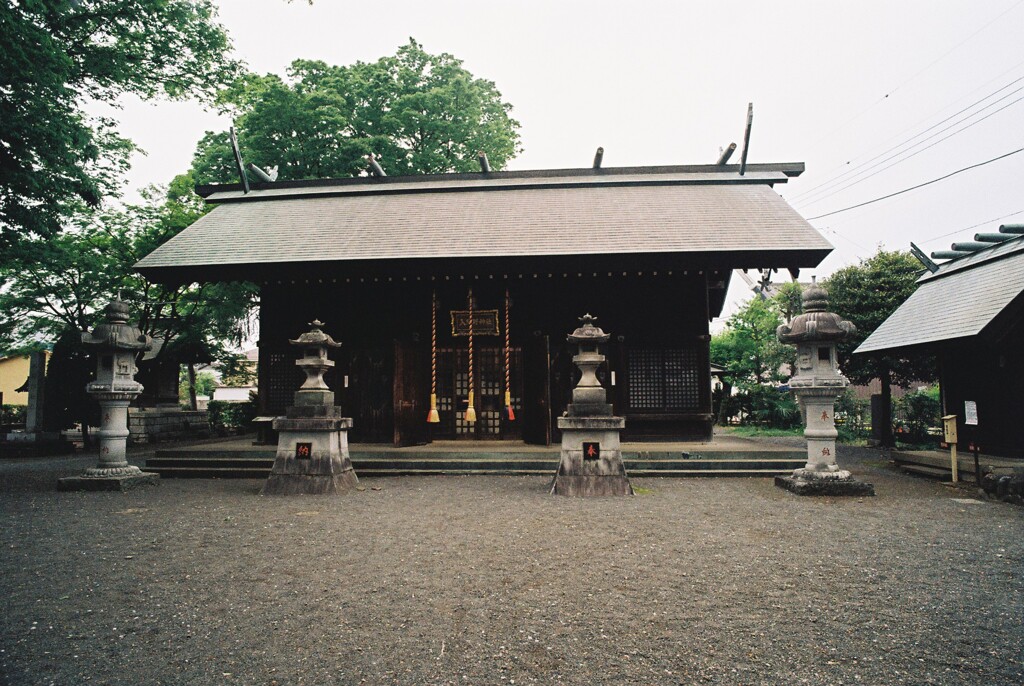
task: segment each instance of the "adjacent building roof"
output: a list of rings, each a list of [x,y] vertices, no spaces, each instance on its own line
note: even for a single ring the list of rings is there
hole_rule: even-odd
[[[878,352],[966,339],[985,334],[1002,312],[1024,293],[1024,235],[942,264],[935,273],[927,273],[919,279],[918,289],[856,349],[856,353]]]
[[[736,165],[498,172],[255,184],[247,195],[238,185],[201,187],[198,191],[218,207],[139,262],[135,267],[150,278],[172,277],[177,271],[216,281],[220,269],[315,262],[339,263],[576,255],[713,254],[729,256],[729,267],[800,267],[817,265],[833,247],[772,189],[803,170],[803,164],[748,165],[743,176]]]

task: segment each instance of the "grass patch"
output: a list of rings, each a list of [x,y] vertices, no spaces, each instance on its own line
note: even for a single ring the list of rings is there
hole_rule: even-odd
[[[718,427],[723,432],[742,437],[758,437],[803,436],[803,428],[782,429],[766,427],[750,426],[745,426]]]
[[[652,489],[648,488],[633,486],[633,490],[635,495],[650,495],[653,491]]]

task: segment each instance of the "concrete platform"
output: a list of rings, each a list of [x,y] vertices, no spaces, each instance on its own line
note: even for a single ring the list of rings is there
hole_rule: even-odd
[[[918,475],[947,481],[951,479],[952,467],[950,451],[937,449],[917,451],[897,450],[891,451],[891,457],[894,463],[904,471]],[[986,467],[990,467],[996,474],[1010,474],[1015,470],[1024,469],[1024,460],[1002,457],[980,453],[978,459],[979,467],[984,475]],[[959,481],[975,482],[974,453],[958,450],[957,457]]]
[[[539,475],[555,474],[559,463],[559,447],[527,445],[517,441],[437,441],[427,445],[402,448],[379,444],[350,444],[350,455],[356,473],[361,476],[500,474]],[[806,453],[803,448],[769,445],[734,436],[721,436],[710,442],[622,443],[622,453],[627,472],[631,476],[689,477],[694,476],[771,476],[790,473],[806,463]],[[182,448],[159,449],[146,462],[146,470],[158,473],[165,478],[264,478],[269,474],[276,451],[275,446],[254,446],[251,435]]]

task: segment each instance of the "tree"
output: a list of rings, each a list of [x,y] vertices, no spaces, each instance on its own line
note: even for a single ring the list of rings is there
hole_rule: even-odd
[[[891,384],[909,385],[915,381],[932,381],[935,376],[934,358],[916,356],[912,358],[888,355],[878,356],[852,355],[853,351],[916,290],[916,282],[923,270],[919,262],[908,252],[880,250],[858,264],[840,269],[822,283],[829,293],[829,309],[850,321],[857,327],[856,333],[838,346],[838,360],[844,374],[855,384],[866,384],[876,378],[880,380],[884,413],[891,418]],[[883,424],[883,443],[893,445],[890,420]]]
[[[80,206],[67,230],[51,239],[23,239],[16,244],[0,268],[0,340],[12,346],[25,345],[33,341],[62,339],[94,326],[101,308],[112,298],[119,297],[133,304],[140,330],[162,342],[152,365],[166,360],[188,364],[232,357],[223,342],[239,342],[247,336],[249,319],[256,305],[257,288],[245,283],[164,286],[150,282],[133,271],[133,264],[207,211],[191,190],[191,179],[185,175],[174,180],[166,194],[150,189],[144,204],[106,212]],[[83,393],[80,383],[66,391],[72,395]],[[76,407],[81,400],[70,396],[65,406]],[[70,343],[66,345],[72,358],[77,355]]]
[[[730,317],[723,332],[711,338],[711,360],[725,369],[723,394],[719,415],[720,423],[739,411],[761,423],[784,427],[793,423],[796,410],[795,404],[774,387],[786,377],[785,369],[796,361],[794,348],[779,343],[776,337],[776,328],[783,322],[779,310],[789,301],[785,298],[769,299],[754,297],[742,308]],[[740,392],[734,400],[732,395],[733,386]],[[730,402],[739,404],[730,408]]]
[[[102,198],[115,192],[133,145],[115,133],[113,120],[89,118],[81,107],[86,100],[113,102],[124,93],[149,99],[161,96],[176,99],[211,96],[238,74],[239,64],[227,56],[231,44],[222,26],[216,23],[213,0],[23,0],[0,4],[0,122],[0,251],[6,251],[21,236],[49,237],[59,232],[81,203],[96,207]]]
[[[485,151],[493,168],[500,169],[519,152],[519,123],[510,117],[511,105],[503,101],[493,82],[476,78],[451,54],[430,55],[413,38],[393,55],[371,63],[358,62],[351,66],[331,66],[319,61],[296,60],[286,76],[246,74],[219,95],[219,102],[234,118],[244,159],[262,167],[277,167],[280,180],[355,176],[366,168],[365,156],[373,153],[387,173],[396,174],[479,171],[478,151]],[[199,183],[236,181],[236,172],[227,132],[208,132],[198,145],[192,168]]]

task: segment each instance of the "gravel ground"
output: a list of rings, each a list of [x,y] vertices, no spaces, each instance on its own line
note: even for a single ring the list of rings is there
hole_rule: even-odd
[[[338,498],[257,496],[261,483],[249,480],[165,480],[157,487],[126,493],[58,493],[54,481],[89,466],[91,458],[0,461],[0,603],[0,684],[20,684],[1022,684],[1024,679],[1024,509],[1000,503],[957,503],[976,494],[894,472],[871,450],[840,449],[839,462],[875,484],[878,497],[859,499],[800,498],[775,487],[770,479],[635,479],[636,498],[572,499],[546,496],[547,479],[536,477],[410,477],[362,480],[362,491]]]

